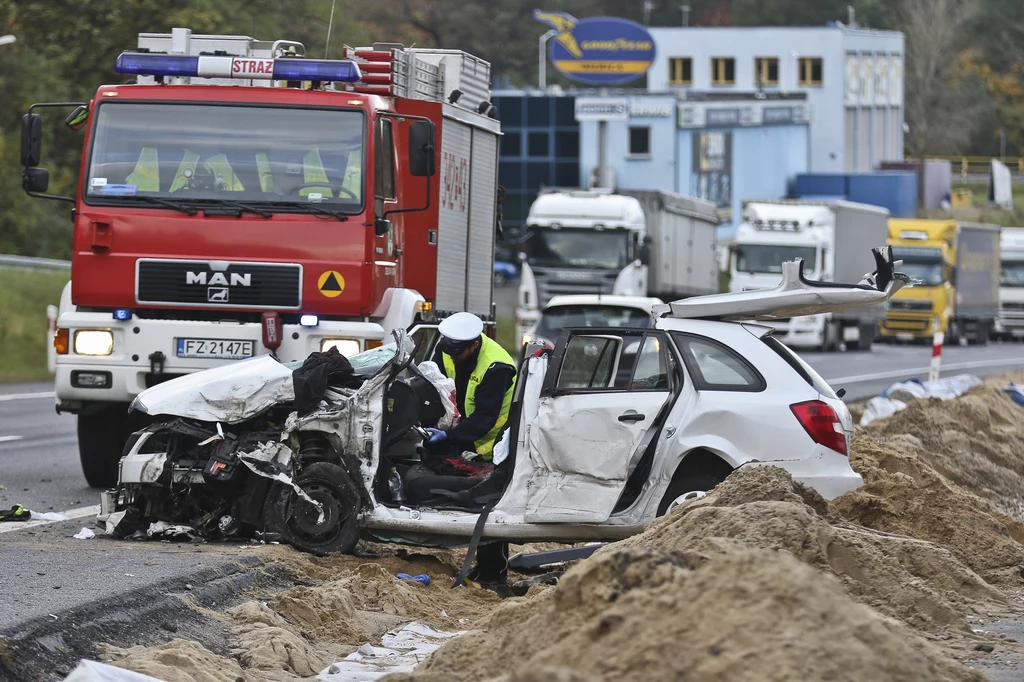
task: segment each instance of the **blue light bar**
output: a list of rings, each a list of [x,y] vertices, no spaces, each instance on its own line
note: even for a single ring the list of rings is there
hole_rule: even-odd
[[[274,59],[273,78],[279,80],[316,81],[333,82],[356,82],[360,80],[361,74],[357,65],[353,62],[344,60]]]
[[[142,75],[179,76],[194,76],[198,75],[199,56],[165,55],[124,52],[116,58],[115,73]]]
[[[300,325],[307,327],[314,327],[318,325],[318,316],[311,314],[304,314],[300,316]]]
[[[129,52],[125,52],[118,56],[115,67],[117,73],[138,75],[215,78],[235,78],[255,80],[273,80],[339,82],[358,82],[361,78],[361,73],[357,64],[347,60],[312,60],[288,58],[282,59],[247,58],[215,55],[190,56]]]
[[[114,319],[122,321],[130,320],[132,316],[131,310],[127,309],[115,309],[113,312]]]

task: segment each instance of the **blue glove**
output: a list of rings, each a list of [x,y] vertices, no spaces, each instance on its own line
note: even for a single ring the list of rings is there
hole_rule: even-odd
[[[437,443],[442,441],[447,438],[447,433],[442,430],[434,428],[427,428],[426,431],[430,436],[427,443]]]

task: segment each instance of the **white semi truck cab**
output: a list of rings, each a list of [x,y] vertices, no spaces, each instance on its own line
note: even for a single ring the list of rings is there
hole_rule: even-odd
[[[776,287],[782,278],[782,262],[799,258],[803,260],[805,278],[823,281],[858,281],[873,265],[863,257],[870,249],[886,244],[888,210],[879,207],[843,201],[818,201],[796,200],[752,201],[744,203],[743,219],[735,234],[730,262],[730,291],[737,292]],[[793,347],[835,350],[844,345],[848,348],[869,349],[872,343],[876,321],[884,313],[879,306],[869,308],[776,320],[767,323],[776,328],[776,338]]]
[[[573,294],[609,294],[643,296],[647,293],[647,224],[641,203],[634,197],[613,194],[611,190],[591,189],[587,190],[547,190],[542,192],[531,206],[521,250],[523,260],[516,312],[516,333],[519,340],[537,322],[541,310],[553,296]]]
[[[1024,228],[1009,227],[1002,230],[1000,241],[1000,271],[999,310],[994,329],[995,335],[1003,337],[1024,337]]]

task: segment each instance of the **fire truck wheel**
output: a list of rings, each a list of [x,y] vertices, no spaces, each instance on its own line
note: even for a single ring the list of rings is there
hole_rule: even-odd
[[[356,545],[360,532],[358,519],[360,496],[355,484],[343,467],[327,462],[316,462],[306,466],[293,481],[309,497],[320,505],[319,509],[297,494],[293,488],[279,484],[273,486],[268,493],[263,510],[264,520],[268,530],[281,534],[283,540],[297,549],[321,556],[334,552],[349,553]]]
[[[125,443],[130,435],[129,417],[126,404],[103,405],[95,411],[77,415],[77,431],[81,464],[84,475],[90,487],[107,488],[116,486],[118,478],[118,467]]]

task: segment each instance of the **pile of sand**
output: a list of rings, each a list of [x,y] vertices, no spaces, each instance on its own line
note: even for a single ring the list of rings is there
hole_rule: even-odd
[[[282,547],[273,555],[306,583],[262,601],[249,601],[226,612],[237,645],[229,657],[217,656],[195,643],[176,640],[159,647],[110,651],[116,664],[172,682],[282,682],[309,678],[364,643],[405,622],[419,620],[443,630],[473,630],[445,644],[412,674],[387,677],[392,681],[491,680],[495,682],[575,682],[579,680],[690,679],[705,681],[781,679],[886,680],[984,680],[957,660],[992,638],[972,631],[967,622],[971,614],[1014,611],[1006,591],[1024,584],[1024,524],[999,511],[1014,512],[1017,480],[1024,484],[1024,412],[989,385],[952,401],[916,401],[894,416],[857,431],[850,464],[864,476],[866,486],[829,503],[776,467],[757,467],[737,471],[703,499],[684,504],[642,534],[610,546],[575,566],[556,587],[533,587],[527,597],[502,601],[490,592],[449,588],[464,553],[379,546],[382,557],[313,557]],[[395,579],[397,572],[430,574],[430,587]],[[1000,651],[1015,651],[1014,644],[999,640]]]
[[[314,557],[283,546],[271,554],[301,579],[318,581],[295,587],[264,601],[249,601],[232,608],[221,616],[230,626],[235,645],[229,656],[219,656],[197,643],[179,639],[160,646],[125,649],[105,647],[103,658],[114,664],[170,682],[288,682],[312,677],[366,643],[378,643],[384,633],[412,620],[427,623],[443,631],[465,630],[473,620],[491,612],[500,600],[493,592],[470,589],[450,590],[451,580],[462,560],[458,554],[443,549],[435,554],[384,546],[379,557],[370,559],[347,556]],[[428,574],[432,581],[429,586],[396,578],[395,573]]]
[[[411,675],[388,676],[389,682],[413,681],[528,680],[620,680],[689,679],[716,682],[774,679],[889,680],[983,680],[979,674],[950,659],[900,625],[851,600],[833,577],[820,573],[786,553],[738,547],[711,556],[693,552],[674,553],[616,545],[572,569],[558,586],[531,600],[515,600],[502,604],[478,631],[455,639],[441,648]]]
[[[966,614],[975,609],[1007,608],[1004,596],[944,548],[929,542],[882,533],[844,523],[817,494],[796,483],[781,469],[766,467],[736,471],[706,498],[683,505],[642,534],[610,546],[571,570],[559,585],[531,599],[507,601],[473,633],[447,643],[412,675],[387,678],[391,680],[484,680],[498,670],[535,679],[558,679],[550,668],[574,670],[588,680],[673,679],[727,680],[764,679],[767,670],[775,679],[898,680],[983,679],[917,633],[958,644],[979,638],[967,626]]]
[[[946,548],[988,582],[1006,585],[1020,585],[1024,565],[1024,524],[998,511],[989,503],[968,491],[951,484],[927,463],[931,453],[920,447],[918,440],[902,436],[886,441],[858,435],[853,442],[851,464],[865,479],[864,487],[833,500],[833,506],[842,517],[865,527],[892,533],[898,533],[933,542]]]
[[[888,440],[908,435],[921,459],[947,479],[992,502],[1001,511],[1024,522],[1024,410],[997,388],[1010,379],[1020,380],[1023,375],[1018,373],[992,380],[956,399],[945,401],[937,399],[916,400],[909,403],[907,408],[890,417],[873,422],[864,428],[864,432],[879,439]]]

